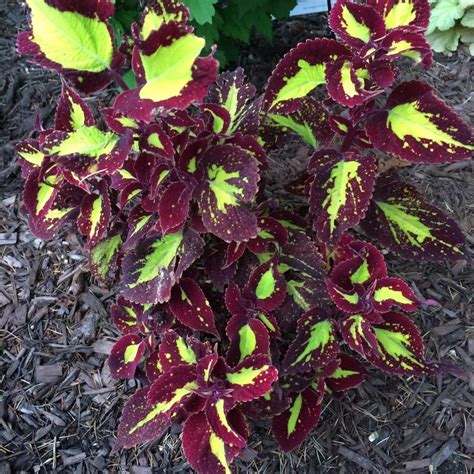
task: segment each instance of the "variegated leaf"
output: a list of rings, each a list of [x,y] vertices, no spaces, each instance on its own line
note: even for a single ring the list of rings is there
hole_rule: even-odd
[[[248,321],[243,320],[237,315],[230,319],[226,331],[230,339],[230,343],[226,359],[230,365],[236,365],[247,357],[258,354],[268,354],[270,344],[268,331],[265,325],[262,321],[255,319],[251,319]],[[238,320],[236,325],[233,321]]]
[[[38,140],[32,139],[26,139],[16,144],[16,150],[21,168],[23,178],[27,179],[31,173],[35,170],[39,169],[42,165],[45,159],[45,155],[42,151]]]
[[[163,369],[160,358],[159,351],[155,351],[149,355],[146,359],[145,364],[145,372],[149,382],[152,383],[163,373]]]
[[[312,386],[307,388],[302,393],[294,393],[291,398],[290,406],[287,410],[273,418],[272,429],[274,435],[281,449],[286,452],[290,451],[298,447],[304,440],[311,431],[318,423],[321,411],[322,395],[317,387],[316,391]]]
[[[94,277],[102,283],[108,283],[109,281],[114,279],[117,268],[117,262],[122,244],[122,238],[119,232],[108,236],[99,241],[96,245],[92,246],[89,251],[89,268]]]
[[[387,277],[378,280],[374,288],[373,297],[373,309],[380,313],[388,312],[393,306],[397,306],[407,312],[416,310],[419,305],[418,299],[408,285],[401,279],[391,277]]]
[[[130,379],[134,377],[136,369],[144,354],[147,345],[141,336],[134,334],[126,334],[119,339],[114,345],[108,360],[108,362],[112,376],[116,378],[125,378]]]
[[[247,247],[250,251],[257,254],[267,252],[273,247],[278,247],[284,245],[288,239],[288,233],[284,226],[275,219],[273,218],[264,216],[258,219],[258,226],[259,230],[256,238],[249,241]]]
[[[250,356],[246,358],[234,368],[227,372],[226,377],[227,385],[233,390],[232,395],[234,400],[241,402],[249,401],[260,397],[269,392],[273,383],[278,377],[278,372],[276,368],[271,365],[271,361],[267,355],[260,354]]]
[[[131,334],[138,333],[140,330],[141,322],[144,310],[142,306],[129,302],[124,297],[119,296],[116,304],[112,305],[110,309],[110,313],[112,321],[119,331],[120,331],[124,334]]]
[[[140,242],[130,253],[125,256],[123,263],[123,297],[140,304],[164,302],[170,299],[172,287],[177,280],[174,271],[176,262],[183,240],[183,232],[178,232],[161,237],[157,235],[148,237]]]
[[[299,308],[305,312],[314,307],[319,306],[323,303],[329,303],[330,299],[325,286],[324,280],[326,276],[322,259],[318,252],[316,244],[306,234],[306,233],[294,228],[294,224],[290,223],[291,227],[287,228],[290,233],[287,243],[283,246],[280,260],[282,264],[288,266],[293,275],[287,277],[287,292],[291,297]]]
[[[175,366],[187,364],[190,365],[195,365],[197,362],[198,355],[190,343],[190,340],[186,340],[185,338],[174,331],[168,331],[161,338],[159,349],[159,355],[160,365],[165,372]],[[194,343],[198,341],[194,339]]]
[[[243,68],[238,68],[234,71],[220,74],[217,82],[210,87],[209,94],[209,100],[213,103],[222,107],[226,110],[228,114],[229,122],[224,131],[227,135],[231,135],[235,133],[242,133],[251,135],[255,134],[258,128],[259,118],[257,108],[252,106],[252,101],[255,95],[256,89],[252,84],[245,82],[245,76]]]
[[[358,224],[367,209],[373,192],[377,167],[374,158],[369,156],[361,156],[354,152],[347,152],[343,154],[335,150],[327,149],[316,152],[311,159],[309,166],[309,170],[314,176],[310,192],[310,211],[314,218],[313,227],[321,241],[334,246],[343,234],[350,226]]]
[[[378,179],[372,202],[368,209],[366,217],[361,224],[367,234],[379,240],[381,244],[387,247],[394,252],[408,258],[421,258],[429,260],[455,260],[464,258],[465,239],[461,230],[454,220],[446,215],[439,209],[425,202],[418,192],[412,186],[402,183],[394,173],[387,173]]]
[[[353,285],[363,285],[367,286],[375,280],[386,277],[387,275],[387,270],[383,254],[374,246],[370,243],[358,240],[351,240],[345,247],[348,254],[341,262],[336,264],[331,273],[331,280],[343,288],[349,288]]]
[[[162,435],[171,424],[170,420],[164,416],[163,404],[148,404],[148,399],[149,386],[140,389],[132,395],[125,405],[120,422],[115,449],[125,448],[129,448],[137,444],[142,443],[156,439]]]
[[[387,34],[380,44],[380,49],[385,50],[384,54],[379,58],[392,60],[401,57],[407,57],[413,60],[417,63],[422,63],[425,68],[430,67],[432,62],[432,55],[431,48],[422,34],[414,32],[408,29],[398,28]],[[409,2],[400,2],[408,6]]]
[[[55,121],[55,130],[70,131],[77,130],[85,126],[87,127],[95,125],[95,121],[91,111],[87,105],[74,90],[63,83],[62,88],[62,93],[57,107]]]
[[[139,145],[141,150],[147,152],[160,155],[169,160],[173,159],[175,152],[172,141],[161,126],[157,123],[153,123],[148,126],[140,136]]]
[[[385,26],[387,30],[391,30],[401,27],[414,27],[417,31],[423,32],[428,27],[430,7],[428,0],[368,0],[367,4],[372,6],[382,15]]]
[[[383,91],[383,89],[378,88],[372,77],[372,70],[370,65],[358,57],[351,58],[347,57],[343,57],[327,65],[326,71],[327,89],[332,99],[344,106],[349,107],[353,107],[358,106],[370,100]],[[386,86],[390,85],[390,81],[387,82]]]
[[[189,328],[217,335],[217,331],[214,319],[214,314],[204,293],[198,284],[193,280],[189,278],[182,278],[178,284],[174,286],[171,292],[171,298],[169,302],[170,309],[176,318],[183,324]]]
[[[246,241],[257,236],[257,218],[245,205],[253,200],[257,191],[257,185],[259,178],[257,161],[248,153],[239,147],[231,145],[217,145],[208,149],[203,159],[203,167],[206,178],[197,191],[199,207],[202,214],[202,221],[207,230],[227,242],[236,241]]]
[[[177,413],[186,401],[195,396],[194,392],[199,386],[196,380],[196,366],[186,364],[172,367],[161,375],[153,383],[148,394],[148,403],[155,406],[160,409],[164,416],[170,419]]]
[[[359,314],[344,317],[340,324],[340,332],[348,347],[366,358],[373,352],[377,353],[377,340],[371,321],[366,317]]]
[[[313,39],[300,44],[284,56],[277,65],[268,82],[262,104],[263,109],[272,113],[280,114],[292,112],[298,108],[300,104],[299,99],[305,97],[315,88],[326,83],[325,74],[325,68],[327,63],[350,53],[343,45],[333,40],[325,39]]]
[[[51,239],[60,229],[66,222],[71,221],[76,217],[79,211],[79,207],[85,193],[64,182],[62,176],[58,174],[58,169],[54,167],[49,169],[46,164],[31,173],[26,181],[23,192],[24,204],[29,216],[29,227],[33,234],[42,239]]]
[[[375,41],[383,37],[385,33],[385,26],[381,16],[372,6],[355,3],[345,0],[338,0],[332,9],[329,18],[329,24],[334,33],[343,39],[350,46],[356,48],[361,48],[370,42]]]
[[[19,33],[17,41],[18,52],[32,57],[32,60],[41,66],[58,71],[73,82],[75,86],[83,92],[90,93],[105,87],[110,81],[112,77],[110,70],[119,68],[123,62],[122,57],[114,51],[114,41],[112,30],[107,21],[114,13],[113,3],[96,0],[84,2],[75,2],[36,0],[28,0],[27,4],[31,10],[31,31]]]
[[[339,364],[338,368],[328,376],[325,380],[328,389],[336,393],[345,391],[356,387],[362,383],[367,373],[367,371],[364,366],[355,358],[344,353],[338,354]]]
[[[81,204],[81,208],[77,223],[77,227],[80,233],[87,238],[88,245],[94,246],[98,243],[105,232],[109,224],[111,215],[111,206],[108,191],[105,185],[99,187],[99,193],[89,194],[85,196]]]
[[[370,294],[367,302],[366,297],[367,290],[361,284],[356,284],[345,287],[340,286],[331,278],[326,280],[326,284],[329,295],[338,308],[346,313],[351,314],[362,312],[370,311],[371,307],[370,302]]]
[[[405,160],[422,163],[448,163],[472,158],[474,147],[474,141],[471,128],[459,116],[434,94],[431,86],[425,83],[417,81],[403,82],[395,88],[389,97],[384,110],[371,115],[367,123],[366,129],[369,137],[374,146],[382,151],[394,154]]]
[[[407,317],[400,313],[393,312],[384,314],[384,323],[378,325],[374,325],[373,328],[377,344],[377,349],[366,354],[366,358],[373,364],[382,370],[390,374],[407,375],[418,375],[433,374],[436,370],[436,366],[425,359],[424,352],[424,346],[421,334],[415,324]]]
[[[43,151],[53,156],[55,160],[61,167],[67,180],[73,184],[84,189],[84,181],[93,176],[101,173],[112,174],[122,167],[132,146],[133,138],[131,132],[127,132],[121,137],[109,132],[103,132],[95,126],[77,128],[71,132],[53,131],[44,140]]]
[[[127,219],[128,229],[127,236],[124,245],[124,247],[128,249],[134,247],[136,243],[146,236],[149,231],[151,231],[154,226],[157,222],[157,215],[144,211],[141,205],[136,205],[130,212]]]
[[[141,21],[140,39],[146,40],[153,31],[157,31],[165,23],[173,22],[181,24],[186,24],[189,18],[189,11],[180,0],[157,0],[150,4],[146,4]]]
[[[313,97],[303,97],[300,101],[295,111],[291,113],[284,113],[280,114],[274,113],[269,113],[264,117],[267,121],[265,125],[274,129],[274,133],[280,134],[294,133],[310,146],[316,149],[321,146],[327,145],[331,139],[333,135],[329,126],[327,113],[323,107]]]
[[[204,412],[193,414],[185,423],[183,429],[182,440],[183,450],[187,460],[193,469],[199,474],[231,474],[230,464],[240,451],[240,448],[228,444],[213,431]],[[247,438],[247,428],[245,419],[238,410],[234,410],[229,413],[229,424],[245,441]]]
[[[151,32],[146,39],[138,41],[138,45],[134,49],[132,59],[132,67],[139,84],[138,88],[122,92],[115,101],[114,108],[128,117],[146,122],[152,122],[154,111],[159,107],[182,109],[186,109],[192,101],[199,101],[204,97],[210,84],[215,80],[218,64],[216,60],[211,56],[204,58],[198,57],[205,45],[205,40],[194,35],[189,28],[174,22],[169,22],[161,25],[158,29]]]
[[[335,359],[338,353],[339,349],[335,322],[328,318],[328,316],[322,309],[316,308],[304,314],[298,321],[297,334],[295,339],[288,348],[282,363],[282,367],[285,373],[290,374],[313,371],[318,368],[327,365]]]
[[[286,293],[286,284],[284,276],[280,273],[277,260],[274,258],[256,268],[250,277],[249,281],[243,292],[244,297],[255,302],[257,307],[265,311],[272,311],[279,307],[284,301]]]
[[[219,398],[216,400],[211,399],[207,401],[205,409],[206,418],[214,434],[224,441],[225,444],[239,448],[244,448],[248,441],[234,428],[230,424],[228,414],[234,407],[236,404],[232,398]]]

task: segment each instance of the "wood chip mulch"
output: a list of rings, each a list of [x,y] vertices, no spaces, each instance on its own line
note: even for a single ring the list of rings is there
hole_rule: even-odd
[[[31,132],[37,111],[44,120],[50,120],[60,84],[54,75],[31,67],[15,56],[14,45],[15,30],[25,27],[25,15],[18,1],[8,0],[0,4],[0,55],[2,62],[0,81],[0,116],[2,120],[0,158],[0,473],[101,473],[126,472],[135,474],[189,472],[180,448],[179,427],[174,427],[158,441],[134,449],[111,453],[124,400],[138,387],[135,381],[122,382],[112,379],[105,361],[117,334],[108,322],[107,307],[114,294],[95,285],[88,276],[87,265],[77,238],[66,231],[52,242],[40,242],[30,234],[21,211],[21,182],[13,150],[15,141]],[[341,398],[332,400],[324,410],[320,424],[311,437],[298,451],[285,455],[279,452],[266,423],[258,424],[251,437],[250,447],[235,465],[240,472],[263,473],[309,473],[324,472],[361,473],[434,472],[454,474],[474,471],[474,380],[473,271],[467,264],[440,265],[403,260],[388,256],[390,271],[406,279],[417,293],[440,302],[417,313],[417,322],[423,330],[429,357],[464,367],[467,375],[414,379],[386,377],[373,370],[363,386]],[[441,167],[413,167],[404,171],[407,179],[417,185],[436,205],[455,215],[467,234],[472,252],[474,221],[471,205],[474,201],[473,164],[465,162]],[[427,78],[461,114],[472,121],[472,64],[467,57],[454,55],[450,58],[439,57]],[[320,16],[279,25],[278,49],[292,45],[281,44],[289,31],[301,35],[311,35],[323,21]],[[295,166],[294,155],[305,151],[290,145],[272,160],[286,171],[304,166],[304,159]],[[258,83],[262,63],[257,46],[246,64]],[[407,68],[402,73],[415,77],[417,72]]]

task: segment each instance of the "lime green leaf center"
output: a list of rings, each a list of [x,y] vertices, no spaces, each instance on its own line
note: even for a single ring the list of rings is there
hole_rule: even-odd
[[[269,367],[267,364],[259,368],[243,368],[236,372],[227,374],[227,379],[231,384],[238,385],[248,385],[252,384],[257,377],[263,372],[267,370]]]
[[[250,356],[255,351],[256,347],[256,338],[255,334],[249,324],[245,324],[239,331],[239,342],[240,360],[242,360],[248,356]]]
[[[296,398],[293,404],[290,409],[290,416],[288,420],[287,431],[288,431],[288,435],[290,435],[295,431],[296,425],[299,419],[300,411],[301,413],[302,401],[302,396],[300,392]]]
[[[138,273],[138,276],[135,282],[128,286],[132,289],[141,284],[150,281],[159,276],[162,270],[168,268],[175,257],[176,257],[178,249],[183,239],[183,233],[176,233],[172,234],[169,234],[151,244],[151,252],[145,257],[138,262],[144,266],[138,268],[134,273]]]
[[[108,271],[110,262],[116,253],[122,241],[120,235],[116,235],[108,239],[99,243],[98,245],[94,247],[91,253],[91,257],[92,261],[97,268],[97,271],[100,276],[105,277]]]
[[[366,43],[370,40],[370,30],[365,24],[359,23],[346,6],[343,6],[342,11],[342,21],[347,33],[351,36],[355,38],[359,39]]]
[[[470,150],[474,150],[474,146],[464,144],[456,140],[446,132],[438,128],[432,119],[438,118],[433,114],[423,112],[417,109],[419,106],[417,101],[398,105],[389,111],[387,118],[387,125],[400,140],[405,140],[406,136],[413,137],[426,148],[430,149],[432,143],[442,146],[446,144],[448,152],[454,154],[456,151],[454,147],[462,147]],[[408,142],[404,146],[409,147]],[[420,141],[425,139],[425,142]]]
[[[89,18],[75,12],[63,12],[49,5],[43,0],[27,0],[32,12],[31,22],[32,20],[33,39],[47,58],[67,69],[92,72],[101,72],[107,69],[112,61],[113,53],[113,44],[106,23],[97,19]]]
[[[304,97],[311,91],[318,86],[325,83],[325,65],[324,63],[312,65],[306,61],[301,59],[298,62],[299,69],[294,76],[285,78],[286,84],[281,88],[272,104],[272,107],[283,101]]]
[[[205,40],[192,34],[188,34],[173,41],[171,45],[158,48],[152,55],[148,56],[142,54],[141,57],[147,82],[140,92],[141,99],[149,99],[155,102],[166,100],[179,95],[185,86],[192,81],[192,68],[194,63],[198,57],[205,44]]]
[[[329,217],[330,229],[331,234],[333,233],[336,227],[336,222],[338,218],[339,210],[345,205],[349,194],[353,185],[350,181],[355,180],[361,187],[361,180],[357,173],[360,163],[356,161],[340,161],[333,167],[329,178],[323,187],[327,189],[328,194],[323,203],[323,208],[326,209]]]
[[[161,402],[157,403],[151,411],[141,420],[128,430],[129,434],[133,434],[137,430],[153,420],[158,416],[167,412],[171,409],[186,396],[192,393],[198,386],[196,382],[190,382],[180,388],[176,389],[173,396],[169,401],[165,402]]]
[[[405,26],[410,24],[416,18],[416,14],[413,7],[413,3],[409,1],[403,1],[403,0],[393,5],[393,6],[386,16],[384,20],[387,29],[391,29],[395,28],[399,26]]]
[[[291,365],[293,366],[303,361],[308,362],[312,357],[313,352],[319,349],[323,352],[328,343],[334,340],[334,336],[332,332],[332,327],[330,322],[328,320],[319,322],[312,326],[309,337],[303,350],[297,358]]]
[[[53,147],[48,151],[52,154],[57,154],[60,156],[65,156],[73,154],[79,154],[89,156],[94,158],[104,154],[108,154],[112,151],[119,139],[118,136],[110,132],[105,133],[95,127],[83,127],[69,134],[67,138],[58,145]]]
[[[276,282],[273,272],[273,268],[271,266],[261,277],[257,285],[256,290],[256,294],[257,298],[262,300],[268,298],[273,294],[275,290]]]
[[[243,196],[243,190],[238,187],[228,182],[229,180],[240,177],[240,173],[238,171],[230,172],[226,172],[224,168],[215,164],[214,164],[208,169],[209,185],[215,196],[218,210],[224,213],[227,213],[227,206],[238,206],[238,196]]]

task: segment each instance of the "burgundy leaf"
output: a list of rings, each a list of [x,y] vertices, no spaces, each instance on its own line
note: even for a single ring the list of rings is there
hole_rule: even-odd
[[[292,394],[290,405],[287,410],[273,418],[272,429],[274,435],[281,449],[286,452],[290,451],[298,447],[304,440],[311,431],[318,423],[321,411],[322,394],[314,390],[312,386],[299,393]]]
[[[309,171],[315,175],[311,186],[310,197],[310,210],[314,218],[313,227],[321,241],[334,246],[344,233],[350,226],[358,224],[363,217],[371,199],[374,187],[377,164],[372,156],[362,156],[354,152],[341,153],[335,150],[328,149],[316,152],[311,159]]]
[[[375,311],[382,313],[389,311],[393,306],[397,306],[408,312],[416,310],[419,305],[418,299],[408,285],[401,279],[390,277],[379,279],[375,286],[373,296],[373,306]]]
[[[232,447],[224,442],[221,438],[214,433],[206,418],[205,414],[201,412],[193,415],[186,421],[183,428],[182,439],[183,450],[187,460],[193,469],[199,474],[230,474],[230,464],[236,455],[239,453],[240,449],[236,447]],[[244,417],[237,410],[233,410],[231,420],[232,426],[235,426],[240,435],[246,439],[247,435],[247,431]]]
[[[306,96],[309,92],[318,86],[325,83],[324,70],[326,64],[344,55],[350,55],[349,50],[335,40],[325,39],[312,39],[300,44],[284,56],[277,65],[268,82],[263,99],[262,108],[273,113],[283,114],[295,111],[300,105],[299,99]]]
[[[421,163],[448,163],[472,158],[474,147],[474,141],[472,131],[468,124],[433,93],[432,87],[425,83],[417,81],[409,81],[399,85],[393,90],[388,99],[384,110],[371,115],[367,123],[367,133],[375,147],[385,152],[394,154],[405,160]]]
[[[361,384],[365,377],[367,371],[363,365],[356,359],[344,353],[340,353],[338,356],[340,363],[338,367],[325,381],[330,390],[336,392],[342,392],[352,388],[354,388]]]
[[[207,403],[206,402],[205,412],[207,420],[214,434],[222,440],[226,444],[240,448],[244,448],[247,444],[247,440],[237,431],[231,426],[228,417],[228,413],[235,407],[235,401],[231,398],[219,398],[216,400],[209,399]]]
[[[115,449],[128,448],[140,443],[144,443],[159,438],[171,424],[171,423],[156,406],[147,402],[150,387],[144,387],[135,392],[125,405],[120,422]]]
[[[385,26],[381,15],[372,6],[355,3],[345,0],[338,0],[332,9],[329,18],[329,24],[334,33],[342,38],[349,46],[360,49],[366,44],[381,38],[385,35]]]
[[[177,285],[173,287],[169,304],[172,312],[181,323],[193,329],[218,335],[215,324],[213,312],[207,299],[199,285],[193,280],[189,278],[183,278]]]
[[[191,193],[187,186],[179,181],[171,184],[166,190],[161,197],[158,209],[158,213],[160,217],[160,224],[163,235],[165,234],[170,230],[182,225],[188,216]]]
[[[276,259],[274,258],[261,265],[253,272],[247,285],[244,290],[244,297],[251,300],[254,300],[258,308],[267,311],[272,311],[279,307],[284,301],[286,294],[286,282],[284,276],[280,273]]]
[[[439,209],[424,201],[423,197],[411,186],[400,181],[395,173],[387,173],[378,178],[372,202],[368,209],[366,217],[361,224],[366,233],[394,252],[407,258],[418,258],[436,261],[441,260],[458,260],[464,257],[465,238],[462,231],[454,220]]]
[[[134,377],[136,369],[145,351],[146,345],[142,337],[135,334],[126,334],[117,341],[113,347],[110,355],[108,361],[112,376],[116,378],[125,378],[130,379]]]
[[[297,333],[296,337],[289,347],[282,362],[282,367],[285,373],[292,374],[314,371],[320,367],[326,366],[336,358],[339,350],[337,338],[336,324],[333,320],[329,319],[327,314],[319,308],[315,308],[302,316],[298,321]]]
[[[233,399],[239,402],[249,401],[264,395],[270,391],[273,382],[278,379],[278,370],[272,366],[269,357],[266,355],[261,354],[248,357],[227,373],[226,377],[229,388],[233,389],[232,395]]]
[[[204,226],[211,232],[226,242],[237,241],[246,241],[257,236],[257,220],[255,216],[245,205],[253,200],[257,191],[257,185],[259,178],[257,161],[240,147],[229,145],[218,145],[208,149],[203,159],[204,172],[206,176],[206,180],[197,191],[199,207],[201,211]]]

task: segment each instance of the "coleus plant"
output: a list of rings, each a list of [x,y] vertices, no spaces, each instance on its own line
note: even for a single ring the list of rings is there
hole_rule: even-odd
[[[159,438],[172,423],[184,423],[182,438],[184,454],[193,468],[200,473],[230,472],[230,463],[246,446],[250,419],[269,418],[277,442],[285,452],[298,447],[317,424],[325,401],[361,383],[370,365],[395,376],[434,375],[447,366],[426,359],[422,338],[411,313],[425,303],[404,281],[389,275],[384,256],[375,244],[403,257],[436,261],[465,259],[464,236],[455,221],[423,198],[414,187],[403,182],[396,169],[411,163],[440,164],[469,159],[474,148],[470,127],[438,97],[429,85],[418,80],[396,84],[396,61],[403,56],[428,69],[432,53],[423,36],[430,16],[426,0],[371,0],[366,4],[338,1],[330,14],[330,25],[338,39],[312,39],[298,45],[279,62],[260,97],[240,69],[217,76],[218,65],[213,56],[200,57],[204,44],[188,24],[188,10],[176,0],[150,1],[128,38],[118,45],[109,22],[115,10],[110,0],[27,0],[31,13],[31,30],[18,36],[18,49],[40,65],[57,70],[64,80],[53,127],[45,129],[38,119],[34,137],[18,143],[18,155],[25,183],[24,206],[32,230],[39,238],[52,239],[65,224],[76,225],[90,259],[90,272],[104,285],[118,284],[120,295],[110,310],[112,321],[122,334],[110,353],[109,364],[113,376],[139,379],[141,386],[125,405],[116,443],[116,450]],[[307,170],[286,186],[301,204],[292,210],[281,208],[266,186],[267,156],[294,134],[310,148]],[[83,96],[109,87],[111,104],[97,114]],[[123,79],[124,74],[135,76],[136,87],[130,90]],[[326,90],[324,101],[314,98]]]

